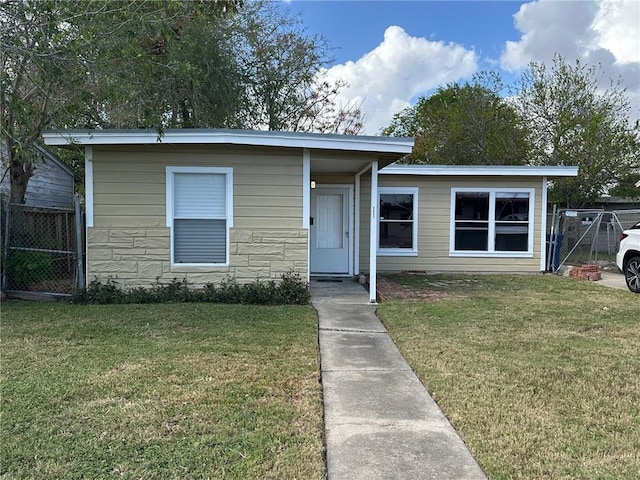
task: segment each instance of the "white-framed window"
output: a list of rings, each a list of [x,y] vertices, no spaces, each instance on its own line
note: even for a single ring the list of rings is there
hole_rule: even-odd
[[[166,220],[171,233],[171,264],[175,266],[227,266],[229,262],[229,230],[233,225],[233,169],[218,167],[174,167],[166,166]]]
[[[534,225],[533,220],[535,190],[522,188],[451,188],[451,207],[450,256],[483,256],[528,257],[533,256],[533,243]]]
[[[378,255],[417,255],[418,249],[417,245],[418,215],[418,187],[378,187],[379,221]]]

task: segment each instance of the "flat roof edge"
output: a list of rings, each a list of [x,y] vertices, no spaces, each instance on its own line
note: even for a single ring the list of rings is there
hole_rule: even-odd
[[[57,130],[45,131],[42,136],[46,145],[58,146],[71,145],[89,146],[100,145],[143,145],[166,144],[225,144],[255,146],[322,149],[404,154],[412,152],[414,139],[405,137],[384,137],[294,132],[204,129],[170,129],[160,133],[154,130]]]
[[[379,175],[408,175],[431,176],[519,176],[575,177],[578,173],[578,166],[480,166],[476,165],[470,166],[436,165],[391,165],[384,168],[379,171]]]

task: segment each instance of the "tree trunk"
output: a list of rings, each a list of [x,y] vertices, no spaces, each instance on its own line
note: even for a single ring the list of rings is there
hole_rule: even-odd
[[[10,203],[21,204],[25,204],[25,196],[29,180],[33,173],[34,168],[32,164],[27,164],[17,160],[13,160],[11,163],[10,178]]]

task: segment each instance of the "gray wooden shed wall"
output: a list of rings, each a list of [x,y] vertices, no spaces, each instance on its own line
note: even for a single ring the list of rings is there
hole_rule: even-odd
[[[72,171],[61,161],[50,152],[42,147],[36,147],[35,153],[37,157],[35,170],[29,181],[25,198],[25,205],[66,208],[73,208],[74,190],[74,176]],[[9,174],[7,171],[0,186],[2,194],[8,197],[10,188],[10,181]],[[2,157],[2,174],[4,174],[7,167],[5,162],[6,156],[3,146]]]

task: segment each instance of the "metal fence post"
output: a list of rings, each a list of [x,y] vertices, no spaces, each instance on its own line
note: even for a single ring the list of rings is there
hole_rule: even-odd
[[[11,207],[9,202],[2,205],[5,215],[4,233],[2,249],[4,267],[3,269],[1,281],[1,291],[4,292],[7,290],[7,282],[6,261],[8,254],[9,239],[10,229],[10,213]]]
[[[80,206],[80,199],[76,197],[74,198],[75,220],[76,250],[76,289],[79,290],[84,287],[83,249],[82,220],[82,214]]]

